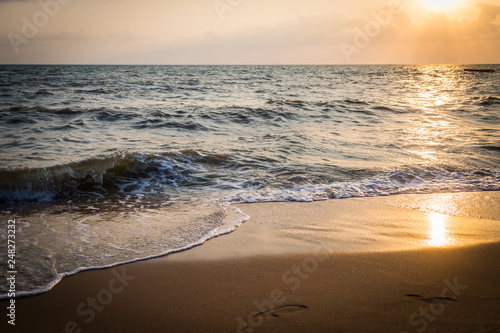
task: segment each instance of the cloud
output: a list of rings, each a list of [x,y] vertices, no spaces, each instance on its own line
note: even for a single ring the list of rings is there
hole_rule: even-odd
[[[498,24],[495,24],[496,19],[500,14],[500,6],[493,5],[481,3],[477,5],[481,10],[479,17],[477,21],[472,23],[467,26],[466,31],[469,35],[481,35],[497,34],[500,30]]]
[[[467,22],[451,19],[444,14],[434,14],[423,26],[413,26],[409,29],[415,35],[419,35],[428,41],[435,40],[439,40],[443,42],[447,42],[468,41],[472,40],[476,41],[493,40],[500,42],[500,25],[495,22],[497,17],[500,13],[500,6],[485,4],[478,4],[477,6],[480,10],[479,15],[475,21],[471,22]]]
[[[288,62],[295,63],[304,56],[300,53],[311,51],[310,63],[344,63],[346,60],[339,47],[341,43],[353,44],[357,31],[364,29],[374,18],[370,14],[362,18],[347,19],[347,17],[323,15],[299,18],[295,20],[268,26],[225,33],[210,32],[196,38],[168,43],[161,48],[152,51],[161,55],[158,59],[171,59],[175,61],[184,54],[193,62],[204,63],[203,59],[211,59],[207,62],[232,59],[239,63],[253,63],[267,57],[275,59],[280,52],[288,55]],[[495,58],[500,62],[500,51],[494,51],[482,42],[500,42],[500,27],[496,19],[500,13],[500,6],[479,4],[480,13],[475,21],[469,22],[453,19],[442,13],[431,14],[422,24],[414,23],[407,12],[402,12],[394,16],[390,24],[380,29],[380,34],[370,39],[370,43],[365,49],[359,50],[360,55],[352,58],[354,62],[368,63],[377,62],[395,62],[399,55],[402,62],[435,62],[458,62],[474,61],[472,57],[466,57],[470,47],[479,52],[486,46],[490,61]],[[312,52],[319,52],[323,58],[316,60]],[[206,57],[193,56],[202,54]]]
[[[224,22],[218,21],[215,12],[206,12],[204,8],[197,7],[198,12],[185,12],[175,23],[168,19],[139,20],[133,15],[121,15],[128,20],[104,21],[109,24],[103,29],[89,29],[83,20],[78,29],[74,23],[59,26],[55,23],[31,40],[26,52],[35,55],[39,53],[49,54],[56,49],[68,57],[69,62],[78,62],[69,58],[78,54],[78,61],[88,55],[89,63],[101,58],[123,63],[237,64],[242,63],[345,63],[346,59],[339,46],[343,43],[353,44],[357,31],[362,30],[374,20],[373,12],[384,8],[371,8],[356,16],[347,16],[345,12],[328,11],[323,14],[299,14],[279,20],[257,20],[252,11],[246,12],[246,7],[239,8]],[[392,16],[390,24],[384,25],[376,35],[371,37],[368,44],[353,55],[353,63],[357,63],[500,62],[500,50],[493,46],[500,44],[500,6],[482,3],[476,6],[478,16],[471,21],[453,18],[446,14],[432,14],[422,21],[414,21],[415,17],[404,11]],[[91,13],[105,19],[107,11]],[[153,7],[147,7],[148,11],[143,13],[150,15]],[[241,23],[240,16],[251,23]],[[151,24],[150,29],[143,29],[145,24]],[[69,21],[70,15],[60,17]],[[190,29],[188,33],[179,27]],[[3,54],[7,54],[5,46]]]

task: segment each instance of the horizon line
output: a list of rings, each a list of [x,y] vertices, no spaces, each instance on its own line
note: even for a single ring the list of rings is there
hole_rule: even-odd
[[[0,63],[0,66],[392,66],[399,65],[399,66],[430,65],[465,66],[470,65],[500,65],[500,63],[370,63],[348,64],[341,64],[343,63],[335,64],[284,64],[273,63],[237,64],[201,64],[203,63],[195,64],[152,64],[130,63],[118,63],[116,64],[110,63],[40,63]]]

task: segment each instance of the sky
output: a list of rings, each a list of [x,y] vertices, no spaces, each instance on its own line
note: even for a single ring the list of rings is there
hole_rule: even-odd
[[[443,64],[500,63],[500,0],[140,0],[0,0],[0,63],[7,64]]]

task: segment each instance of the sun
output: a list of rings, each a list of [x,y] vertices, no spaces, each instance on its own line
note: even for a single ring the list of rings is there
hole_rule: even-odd
[[[461,0],[422,0],[422,1],[430,10],[435,11],[443,11],[450,10],[457,6]]]

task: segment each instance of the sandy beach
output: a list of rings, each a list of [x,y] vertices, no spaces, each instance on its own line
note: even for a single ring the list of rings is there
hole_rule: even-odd
[[[233,233],[210,240],[205,244],[185,252],[108,269],[83,272],[64,279],[49,292],[35,297],[16,299],[16,327],[9,326],[7,331],[24,332],[500,332],[500,223],[499,192],[476,192],[471,193],[403,195],[387,197],[347,199],[308,203],[263,203],[234,205],[251,218]],[[8,326],[5,317],[1,324],[2,332]],[[8,303],[4,301],[0,304],[4,310]]]
[[[232,0],[194,1],[120,1],[0,0],[0,177],[0,319],[0,333],[185,333],[293,332],[500,333],[500,0],[458,0],[254,1]]]

